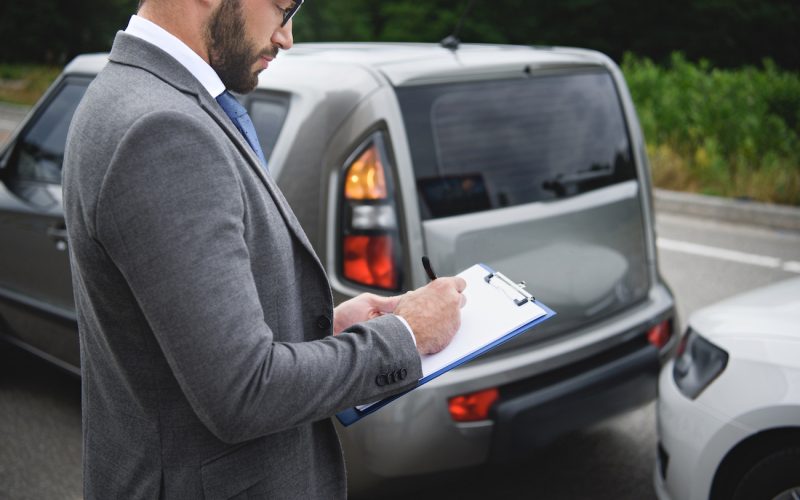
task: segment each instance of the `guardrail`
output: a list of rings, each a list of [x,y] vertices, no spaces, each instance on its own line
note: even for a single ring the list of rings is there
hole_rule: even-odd
[[[731,199],[691,193],[678,192],[659,189],[654,189],[655,208],[657,212],[664,212],[715,219],[726,222],[755,225],[782,230],[800,231],[800,208],[796,207],[764,203],[747,200]]]

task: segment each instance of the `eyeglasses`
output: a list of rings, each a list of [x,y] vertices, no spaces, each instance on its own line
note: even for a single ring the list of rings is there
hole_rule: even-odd
[[[280,27],[284,27],[292,18],[298,11],[304,2],[304,0],[296,0],[292,2],[291,6],[283,10],[283,20]]]

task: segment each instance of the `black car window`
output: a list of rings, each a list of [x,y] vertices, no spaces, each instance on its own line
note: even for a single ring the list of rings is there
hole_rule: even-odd
[[[613,80],[606,71],[585,70],[581,72],[559,73],[508,80],[417,86],[397,89],[409,140],[423,218],[428,219],[568,197],[634,178],[635,171],[625,120]]]
[[[49,183],[60,183],[62,166],[68,129],[76,109],[86,90],[87,82],[81,81],[67,81],[56,91],[43,108],[34,118],[32,123],[24,130],[17,144],[16,153],[12,159],[14,171],[19,180],[33,181]]]
[[[273,151],[288,112],[289,102],[289,98],[282,95],[259,93],[252,98],[249,103],[249,113],[253,122],[261,146],[268,161]]]

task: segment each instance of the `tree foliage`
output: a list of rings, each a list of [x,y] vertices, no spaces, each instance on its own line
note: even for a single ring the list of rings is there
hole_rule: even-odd
[[[459,37],[466,42],[580,46],[600,50],[620,61],[624,53],[631,52],[668,64],[671,52],[681,51],[693,60],[704,58],[719,66],[736,66],[759,63],[769,57],[781,66],[794,69],[800,68],[800,3],[796,0],[644,0],[476,0]],[[395,0],[385,1],[351,0],[319,1],[309,0],[296,24],[297,39],[318,41],[359,40],[409,41],[437,42],[451,33],[469,0]]]
[[[0,62],[17,62],[62,64],[79,53],[105,51],[109,49],[116,31],[124,28],[130,15],[135,9],[138,0],[26,0],[21,2],[15,1],[5,1],[0,4]]]
[[[580,46],[599,50],[620,61],[624,53],[631,52],[668,64],[671,52],[681,51],[691,60],[707,59],[715,66],[759,65],[764,58],[772,58],[781,68],[800,69],[800,4],[798,0],[613,0],[474,0],[474,7],[466,18],[460,37],[465,42]],[[23,2],[7,1],[0,6],[0,62],[40,62],[61,63],[81,52],[108,50],[116,30],[123,28],[134,9],[137,0],[27,0]],[[307,0],[295,22],[296,41],[386,41],[437,42],[452,32],[469,0]]]
[[[647,140],[654,182],[658,186],[677,190],[700,191],[710,194],[750,198],[779,203],[800,205],[800,76],[799,72],[781,70],[767,59],[761,67],[747,66],[733,70],[713,68],[705,59],[693,64],[678,53],[674,53],[666,67],[655,64],[648,59],[626,54],[622,67]]]

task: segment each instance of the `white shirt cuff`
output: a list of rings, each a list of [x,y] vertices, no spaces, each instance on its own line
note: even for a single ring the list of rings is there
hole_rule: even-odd
[[[415,336],[412,329],[411,328],[407,321],[402,317],[398,315],[395,315],[403,324],[405,326],[409,333],[416,347],[417,344]]]

